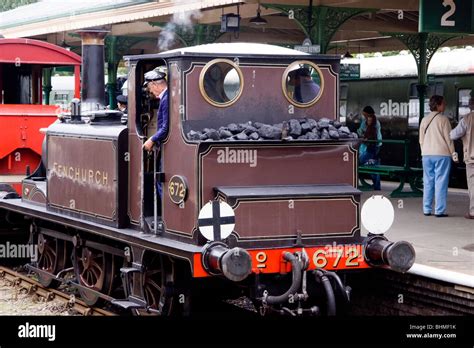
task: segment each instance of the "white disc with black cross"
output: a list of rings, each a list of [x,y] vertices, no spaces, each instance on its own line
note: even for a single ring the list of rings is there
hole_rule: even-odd
[[[219,241],[225,239],[233,232],[235,225],[235,214],[233,209],[225,202],[215,200],[209,202],[201,208],[198,218],[198,227],[200,232],[207,240],[214,241]]]

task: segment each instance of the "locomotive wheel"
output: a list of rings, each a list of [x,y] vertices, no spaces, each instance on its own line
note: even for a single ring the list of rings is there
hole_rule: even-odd
[[[114,272],[114,260],[113,256],[102,251],[86,247],[75,248],[74,261],[74,269],[77,281],[81,285],[92,290],[108,295],[112,292],[115,273]],[[97,295],[86,290],[78,289],[82,299],[87,305],[92,306],[97,305],[102,302],[102,299]]]
[[[67,245],[66,241],[54,238],[40,233],[38,236],[38,259],[36,263],[36,267],[49,273],[56,274],[66,267],[67,259]],[[45,287],[57,288],[61,283],[52,277],[38,272],[38,282]]]
[[[145,264],[146,271],[144,273],[142,286],[145,299],[149,308],[159,312],[160,313],[151,313],[169,317],[173,312],[174,307],[173,304],[173,286],[175,282],[175,266],[173,261],[167,257],[161,255],[153,254]],[[143,310],[138,310],[137,314],[142,315],[146,315],[150,313]]]

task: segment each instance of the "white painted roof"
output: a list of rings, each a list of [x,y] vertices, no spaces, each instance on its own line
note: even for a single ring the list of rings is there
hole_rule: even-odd
[[[343,59],[340,64],[348,63],[355,64],[359,63],[361,65],[360,70],[360,78],[376,78],[393,77],[414,76],[418,76],[415,58],[410,54],[405,55],[401,55],[382,57],[359,58]],[[460,48],[462,49],[453,49],[447,52],[440,50],[434,54],[429,66],[428,71],[428,75],[457,74],[474,74],[474,49]]]
[[[226,54],[233,54],[237,55],[242,54],[256,54],[279,55],[308,55],[306,53],[292,49],[279,46],[255,43],[245,43],[239,42],[237,43],[215,43],[175,49],[164,52],[162,52],[167,54],[170,53],[181,52],[181,54],[192,53]]]

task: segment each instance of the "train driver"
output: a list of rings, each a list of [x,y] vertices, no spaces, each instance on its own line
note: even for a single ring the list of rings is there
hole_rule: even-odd
[[[144,85],[151,94],[152,94],[160,101],[157,116],[157,121],[158,127],[157,132],[144,143],[143,148],[148,151],[151,151],[154,145],[159,149],[161,142],[167,137],[169,121],[168,102],[168,92],[166,78],[166,73],[155,69],[144,74],[145,81]]]
[[[317,83],[312,80],[310,69],[304,67],[297,70],[294,74],[294,82],[295,86],[294,95],[295,100],[300,103],[308,103],[314,100],[318,96],[320,91],[320,87]]]

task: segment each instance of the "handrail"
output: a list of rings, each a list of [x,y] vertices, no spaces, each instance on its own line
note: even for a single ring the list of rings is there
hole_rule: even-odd
[[[399,140],[389,139],[391,140],[365,140],[362,138],[360,138],[358,139],[364,142],[382,143],[394,143],[399,144],[410,143],[410,141],[409,139]]]

